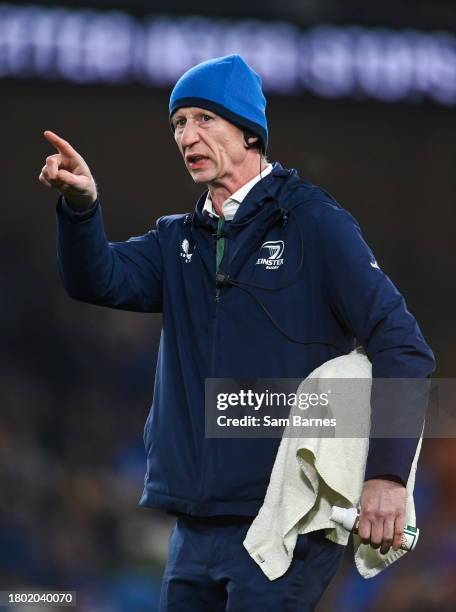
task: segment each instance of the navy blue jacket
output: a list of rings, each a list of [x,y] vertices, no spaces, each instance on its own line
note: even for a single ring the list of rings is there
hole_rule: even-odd
[[[435,368],[434,358],[400,293],[376,264],[374,255],[363,239],[357,222],[325,191],[299,178],[295,170],[288,170],[276,163],[272,172],[252,188],[231,222],[225,224],[225,251],[219,270],[240,282],[265,306],[275,320],[274,325],[256,299],[240,288],[226,283],[216,289],[215,221],[202,212],[205,194],[199,199],[194,213],[160,217],[154,230],[125,242],[109,243],[105,236],[99,202],[83,214],[72,213],[62,200],[58,206],[58,263],[65,287],[71,297],[94,304],[135,311],[163,313],[163,325],[156,374],[153,405],[145,425],[144,438],[147,454],[147,471],[141,505],[202,516],[223,515],[255,515],[262,504],[279,443],[279,439],[205,439],[204,378],[303,378],[325,361],[353,350],[355,338],[363,345],[373,366],[373,378],[426,378]],[[407,481],[417,439],[377,439],[371,441],[365,478],[388,474]]]

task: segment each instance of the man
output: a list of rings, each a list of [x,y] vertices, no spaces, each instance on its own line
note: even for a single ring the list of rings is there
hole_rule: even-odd
[[[58,203],[58,259],[63,281],[70,296],[93,304],[146,312],[163,312],[163,327],[156,374],[153,407],[145,425],[147,472],[141,505],[161,508],[179,517],[173,531],[162,590],[161,609],[181,612],[211,610],[248,611],[313,610],[341,560],[341,547],[328,541],[321,532],[299,537],[291,567],[281,579],[269,582],[241,545],[250,524],[262,504],[279,441],[268,439],[209,439],[204,436],[204,382],[206,378],[303,378],[327,360],[352,351],[355,337],[362,343],[373,365],[373,377],[427,377],[434,369],[434,358],[399,293],[378,266],[354,219],[326,192],[300,179],[296,172],[266,161],[268,129],[260,77],[238,55],[231,55],[201,63],[184,74],[171,91],[169,117],[177,146],[194,181],[208,186],[192,214],[164,216],[157,221],[157,228],[127,242],[107,243],[95,181],[84,159],[65,141],[50,131],[44,135],[59,152],[47,158],[39,180],[62,193]],[[404,524],[405,487],[417,440],[371,440],[362,498],[359,533],[364,542],[383,549],[398,548]]]

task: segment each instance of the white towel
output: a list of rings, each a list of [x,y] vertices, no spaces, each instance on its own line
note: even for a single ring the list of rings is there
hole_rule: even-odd
[[[346,414],[349,407],[353,420],[355,411],[360,427],[367,435],[356,437],[308,437],[308,428],[303,427],[297,438],[296,427],[292,438],[285,429],[273,468],[264,503],[246,535],[244,546],[269,579],[273,580],[283,575],[291,563],[297,535],[325,529],[327,538],[339,544],[346,545],[349,539],[349,532],[329,519],[332,506],[349,507],[358,506],[362,490],[369,442],[368,437],[370,418],[370,395],[372,380],[372,365],[363,351],[355,350],[350,354],[330,360],[312,372],[299,387],[297,394],[314,392],[323,393],[328,391],[328,379],[349,379],[341,392],[329,396],[331,412],[336,415]],[[355,564],[360,574],[365,578],[371,578],[405,554],[403,550],[391,550],[385,556],[369,545],[362,544],[358,536],[353,534]],[[421,446],[420,438],[407,484],[406,524],[415,526],[416,522],[413,493],[417,463]],[[338,418],[336,435],[343,433],[344,421]],[[293,413],[303,413],[295,408]]]

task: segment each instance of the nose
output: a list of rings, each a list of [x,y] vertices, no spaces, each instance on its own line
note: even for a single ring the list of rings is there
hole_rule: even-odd
[[[180,135],[180,143],[183,149],[188,148],[195,144],[199,140],[199,136],[197,126],[191,121],[187,121]]]

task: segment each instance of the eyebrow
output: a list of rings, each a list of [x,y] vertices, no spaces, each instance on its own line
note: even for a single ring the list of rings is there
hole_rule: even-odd
[[[203,116],[204,115],[208,115],[214,118],[216,117],[216,114],[211,111],[203,109],[201,109],[198,113],[194,113],[194,116],[199,117]],[[186,115],[178,111],[176,111],[171,120],[173,125],[180,119],[187,119]]]

